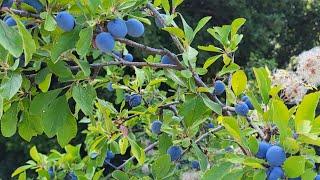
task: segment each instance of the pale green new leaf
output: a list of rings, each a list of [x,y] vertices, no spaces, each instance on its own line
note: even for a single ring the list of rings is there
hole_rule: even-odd
[[[85,56],[89,51],[91,45],[93,33],[93,29],[90,25],[90,27],[85,28],[80,31],[79,36],[80,37],[77,43],[76,42],[76,47],[77,53],[81,56]]]
[[[304,173],[305,169],[305,161],[304,157],[300,156],[290,156],[284,163],[283,168],[285,173],[287,177],[292,178],[298,177]]]
[[[5,137],[9,137],[13,136],[16,132],[18,119],[18,103],[16,102],[17,103],[13,103],[9,109],[5,112],[1,120],[1,131],[3,136]]]
[[[0,95],[5,99],[10,100],[19,90],[21,86],[22,82],[22,78],[21,74],[14,72],[10,72],[9,74],[8,72],[8,77],[5,77],[2,81],[0,88]]]
[[[231,82],[232,88],[236,96],[238,96],[246,89],[247,83],[247,77],[244,71],[243,70],[239,70],[235,72],[232,76]]]
[[[7,26],[1,19],[0,21],[0,43],[2,47],[9,51],[10,54],[17,58],[22,54],[23,50],[23,46],[22,39],[18,32],[15,28]],[[2,56],[1,58],[3,58]]]

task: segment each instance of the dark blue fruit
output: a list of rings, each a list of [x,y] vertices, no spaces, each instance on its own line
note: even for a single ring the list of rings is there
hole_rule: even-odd
[[[5,21],[5,23],[9,26],[15,26],[16,25],[16,21],[11,17],[8,17]]]
[[[163,64],[174,64],[174,62],[169,56],[165,55],[163,57],[162,55],[161,62]]]
[[[262,159],[266,158],[266,154],[268,150],[272,145],[266,142],[263,141],[259,143],[259,148],[257,153],[256,156],[257,157],[261,159]]]
[[[155,18],[155,23],[158,28],[164,28],[165,26],[161,24],[160,20],[157,18]],[[167,18],[166,17],[166,15],[164,14],[160,14],[163,19]]]
[[[128,31],[127,29],[126,22],[123,20],[118,18],[113,20],[109,22],[108,21],[107,28],[108,30],[112,35],[113,36],[117,38],[123,38],[127,35]]]
[[[276,180],[280,179],[284,177],[284,173],[282,169],[283,168],[277,167],[273,167],[271,171],[270,172],[269,176],[266,178],[269,180]]]
[[[191,165],[192,169],[199,170],[200,170],[200,165],[199,161],[193,160],[191,163]]]
[[[254,110],[254,107],[250,100],[248,96],[243,96],[241,99],[242,101],[246,103],[250,110]]]
[[[111,151],[109,149],[109,152],[108,150],[105,158],[105,162],[110,162],[110,160],[112,160],[115,156],[115,154]]]
[[[286,160],[286,156],[285,152],[281,147],[277,146],[273,146],[269,148],[266,154],[266,159],[270,166],[281,166],[284,162]]]
[[[127,31],[128,29],[128,35],[132,36],[133,37],[139,37],[143,35],[144,33],[144,26],[141,22],[136,19],[128,19],[130,20],[126,21]]]
[[[242,116],[246,116],[248,114],[249,110],[249,108],[246,103],[242,102],[238,103],[235,107],[235,111],[238,115]]]
[[[43,7],[42,3],[38,0],[23,0],[22,2],[27,4],[35,9],[36,9],[37,13],[38,12],[42,11],[44,7]]]
[[[133,94],[135,95],[131,95],[129,99],[129,104],[131,107],[135,107],[140,105],[141,104],[142,96],[137,94]]]
[[[54,171],[52,167],[50,167],[48,171],[48,173],[50,177],[50,179],[53,179],[55,175],[54,176]]]
[[[214,94],[217,95],[222,95],[220,94],[224,93],[225,89],[225,85],[222,81],[218,80],[216,82],[215,80],[214,87]]]
[[[111,34],[110,33],[102,32],[103,33],[99,33],[96,37],[95,42],[97,48],[101,51],[107,53],[105,52],[110,52],[114,49],[115,45],[115,41]]]
[[[108,82],[107,86],[107,90],[110,92],[113,92],[114,90],[112,87],[112,82]]]
[[[1,6],[2,7],[12,8],[11,7],[13,3],[13,0],[4,0]]]
[[[207,123],[207,128],[211,129],[214,128],[214,124],[213,123],[209,123],[208,125]]]
[[[161,132],[162,122],[158,120],[155,121],[154,120],[151,126],[151,129],[152,133],[156,134],[160,134]]]
[[[180,158],[182,154],[182,149],[178,146],[172,146],[167,150],[167,154],[169,154],[171,158],[171,161],[175,161],[179,159],[180,159]]]
[[[129,53],[123,56],[125,57],[123,58],[125,61],[132,62],[133,61],[133,57],[132,54]]]
[[[320,180],[320,175],[317,175],[315,178],[315,180]]]
[[[68,31],[66,32],[73,30],[73,29],[75,25],[75,20],[73,16],[67,12],[65,11],[61,12],[59,12],[56,17],[56,21],[58,26],[65,31]]]
[[[65,178],[65,180],[78,180],[77,176],[72,172],[70,172],[70,174],[69,172]]]

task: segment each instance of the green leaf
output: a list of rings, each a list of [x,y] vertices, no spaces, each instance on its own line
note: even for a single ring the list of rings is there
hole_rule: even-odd
[[[12,16],[14,17],[18,27],[19,32],[22,38],[22,42],[24,51],[25,61],[25,65],[27,65],[32,58],[32,56],[36,51],[36,46],[35,41],[34,41],[32,36],[29,31],[25,28],[25,25],[21,22],[17,16]]]
[[[228,173],[223,176],[222,180],[226,180],[235,179],[240,180],[245,172],[244,173],[243,169],[234,169],[232,170]]]
[[[56,22],[54,18],[50,13],[46,13],[45,24],[44,23],[44,28],[46,31],[50,31],[50,32],[55,30],[56,28],[57,23]]]
[[[211,52],[217,52],[221,53],[222,51],[222,49],[214,46],[215,45],[210,45],[206,46],[198,46],[198,49]]]
[[[89,51],[91,45],[93,33],[93,29],[90,25],[90,27],[85,28],[80,31],[79,35],[80,37],[77,43],[76,42],[76,47],[77,53],[81,56],[86,56],[86,55]]]
[[[52,73],[48,73],[45,78],[44,81],[43,80],[40,84],[39,82],[39,89],[43,92],[47,92],[50,86],[51,82]]]
[[[143,165],[145,161],[146,156],[144,151],[133,139],[132,141],[129,137],[129,142],[131,146],[131,152],[134,157],[138,160],[139,165]]]
[[[238,96],[246,89],[247,83],[247,78],[245,72],[243,70],[239,70],[235,72],[232,76],[231,82],[232,88],[236,96]]]
[[[170,137],[165,133],[162,133],[159,137],[159,150],[160,154],[165,154],[167,153],[167,149],[172,145],[172,141]]]
[[[129,176],[124,172],[119,170],[114,170],[116,171],[112,172],[112,177],[118,180],[129,180]]]
[[[22,166],[18,168],[12,173],[11,177],[13,177],[23,172],[24,172],[29,169],[33,167],[33,165],[25,165],[23,166]]]
[[[320,95],[317,91],[316,93],[311,93],[305,96],[299,105],[297,109],[296,115],[295,118],[295,127],[297,132],[300,133],[306,133],[310,132],[311,128],[311,127],[306,129],[305,126],[309,124],[310,126],[311,121],[313,121],[315,117],[315,111],[319,102]]]
[[[172,4],[173,8],[175,8],[179,6],[183,1],[184,0],[172,0]]]
[[[119,142],[119,146],[121,155],[124,155],[125,154],[129,144],[128,142],[128,138],[124,137],[120,139]]]
[[[8,75],[8,77],[5,77],[2,81],[0,88],[0,95],[5,99],[10,100],[19,90],[21,86],[22,82],[22,78],[21,74],[14,72],[9,72]]]
[[[151,170],[154,177],[156,177],[156,179],[161,179],[166,176],[167,176],[169,172],[171,167],[171,163],[170,156],[167,154],[165,154],[156,159],[152,165]]]
[[[78,85],[73,87],[72,90],[72,95],[77,104],[81,109],[85,115],[92,115],[94,107],[93,108],[95,97],[96,99],[96,92],[94,88],[90,85],[89,84],[85,86]]]
[[[236,63],[232,63],[228,65],[225,65],[222,70],[218,73],[218,76],[222,76],[228,73],[232,73],[238,70],[239,69],[240,69],[239,65],[235,64]]]
[[[56,99],[51,102],[51,103],[45,110],[46,113],[43,114],[43,125],[44,131],[50,139],[52,137],[57,134],[58,143],[63,147],[74,137],[76,136],[77,130],[77,124],[75,119],[71,113],[65,96],[61,96]]]
[[[62,78],[71,78],[73,76],[71,70],[67,67],[67,63],[64,61],[58,61],[58,62],[54,64],[53,62],[49,61],[48,62],[48,66],[51,71],[52,72],[56,75]]]
[[[222,56],[220,55],[216,55],[218,56],[214,56],[207,59],[204,64],[203,67],[204,68],[206,69],[210,66]]]
[[[213,101],[206,96],[205,95],[201,95],[202,98],[204,103],[205,103],[206,106],[216,113],[220,115],[222,115],[222,107],[217,103]]]
[[[256,138],[252,136],[249,136],[247,143],[249,148],[250,148],[250,151],[254,154],[256,154],[258,152],[259,146],[258,142]]]
[[[35,161],[39,163],[40,161],[41,163],[41,159],[40,155],[37,150],[36,146],[33,146],[30,150],[30,152],[29,153],[31,158]]]
[[[184,31],[181,29],[177,27],[166,27],[162,29],[164,30],[175,36],[180,37],[178,38],[184,39],[185,37]]]
[[[187,70],[182,70],[181,73],[182,76],[186,78],[191,78],[192,76],[192,72],[191,71],[186,69]]]
[[[25,140],[29,142],[33,136],[37,136],[38,134],[42,134],[43,130],[43,128],[41,122],[41,118],[38,116],[32,116],[27,112],[23,112],[21,120],[18,125],[18,132],[21,137]]]
[[[269,74],[266,68],[253,68],[253,69],[256,79],[260,93],[262,97],[264,103],[267,104],[269,100],[269,92],[271,88],[271,81],[269,77]]]
[[[302,180],[306,180],[313,179],[317,176],[317,173],[312,169],[309,169],[305,170],[305,173],[301,175]]]
[[[194,31],[193,38],[194,38],[197,33],[205,26],[212,17],[210,16],[209,16],[202,18],[198,23],[198,24]]]
[[[239,29],[246,21],[246,19],[242,18],[238,18],[234,20],[231,25],[231,37],[232,37],[236,34]]]
[[[192,144],[193,149],[196,155],[198,160],[199,160],[200,165],[200,169],[203,171],[207,170],[208,164],[209,163],[208,158],[202,151],[198,146],[198,145],[194,143],[195,144]]]
[[[230,172],[231,167],[232,169],[232,164],[228,162],[225,162],[221,164],[217,164],[209,170],[205,172],[204,176],[203,174],[202,180],[213,180],[213,179],[217,180],[221,180],[226,173]]]
[[[200,96],[188,96],[186,100],[182,105],[180,109],[180,115],[183,116],[184,125],[187,127],[191,127],[192,125],[193,124],[202,119],[204,115],[208,112],[209,112],[207,107]]]
[[[298,177],[302,175],[304,173],[305,169],[305,161],[304,157],[300,156],[291,156],[285,160],[283,167],[284,171],[287,177],[292,178]]]
[[[195,34],[193,30],[187,23],[181,14],[179,14],[181,18],[183,24],[185,37],[186,40],[189,45],[192,43],[194,37],[193,35]]]
[[[29,111],[31,115],[37,115],[41,117],[46,113],[46,110],[48,107],[55,99],[59,94],[62,91],[59,89],[58,89],[44,93],[41,93],[36,95],[31,102]]]
[[[79,31],[78,29],[74,29],[74,30],[70,32],[66,32],[62,34],[58,40],[54,43],[52,48],[51,51],[51,59],[53,63],[56,63],[59,59],[59,58],[62,53],[75,47],[75,45],[79,38]]]
[[[265,170],[256,170],[254,173],[253,180],[259,180],[266,179],[266,174]]]
[[[281,141],[285,140],[283,138],[287,136],[287,129],[289,121],[290,116],[289,115],[289,111],[287,107],[284,103],[284,102],[280,100],[272,99],[270,108],[269,112],[269,116],[270,120],[274,122],[277,126],[280,132],[280,139]]]
[[[170,5],[168,0],[161,0],[162,7],[163,7],[167,14],[168,13],[170,12]]]
[[[3,107],[4,101],[1,95],[0,96],[0,121],[3,114]]]
[[[18,117],[17,118],[19,110],[18,109],[18,103],[16,102],[17,103],[13,103],[9,109],[5,112],[1,120],[1,131],[3,136],[6,137],[10,137],[14,135],[16,131],[17,127]]]
[[[242,141],[241,138],[241,131],[237,121],[234,117],[226,117],[220,116],[219,118],[218,116],[218,121],[223,125],[230,134],[237,142],[241,142]]]
[[[2,47],[9,51],[9,53],[13,55],[14,57],[19,58],[23,51],[22,40],[22,38],[21,37],[15,28],[7,26],[1,19],[0,22],[0,43]]]

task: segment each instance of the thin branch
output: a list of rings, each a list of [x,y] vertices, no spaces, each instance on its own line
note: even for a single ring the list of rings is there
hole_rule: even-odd
[[[41,19],[40,15],[38,14],[31,13],[27,11],[14,9],[10,9],[6,7],[2,7],[0,11],[11,13],[15,14],[22,17],[30,17],[38,19]]]
[[[128,159],[122,164],[116,168],[116,170],[120,170],[120,169],[124,168],[125,165],[131,161],[135,159],[135,158],[136,157],[132,156]],[[158,143],[159,142],[156,142],[152,144],[145,148],[144,151],[145,153],[153,149]]]
[[[166,55],[170,57],[175,63],[177,65],[182,68],[183,68],[183,66],[181,62],[179,60],[175,54],[166,49],[158,49],[141,44],[138,43],[128,39],[122,38],[116,38],[116,40],[129,46],[137,48],[149,53],[154,54],[162,55]]]
[[[165,26],[165,21],[161,15],[153,6],[149,1],[146,6],[147,8],[151,10],[155,17],[156,18],[158,19],[161,25]],[[180,43],[179,39],[171,34],[170,35],[173,41],[179,50],[180,52],[184,52],[184,48],[182,44]]]

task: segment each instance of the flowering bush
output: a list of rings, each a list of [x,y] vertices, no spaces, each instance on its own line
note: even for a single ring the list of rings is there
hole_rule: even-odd
[[[1,132],[3,136],[10,137],[17,133],[27,141],[38,135],[44,134],[51,138],[55,137],[65,152],[53,150],[48,154],[40,153],[35,146],[30,149],[30,160],[13,172],[12,176],[24,180],[34,171],[39,179],[130,179],[174,179],[180,177],[184,179],[267,179],[294,178],[311,179],[318,178],[316,165],[320,162],[319,116],[315,115],[320,96],[319,92],[309,92],[305,85],[318,86],[317,77],[308,78],[303,74],[317,75],[320,70],[317,66],[317,50],[298,57],[300,63],[296,72],[279,71],[272,75],[267,68],[253,68],[255,80],[248,80],[246,74],[234,61],[234,56],[243,37],[238,30],[246,23],[244,18],[235,19],[231,24],[207,29],[212,38],[212,44],[202,45],[192,45],[193,40],[203,27],[210,21],[211,17],[203,17],[193,29],[176,10],[183,0],[174,0],[170,3],[166,0],[150,2],[142,0],[78,1],[36,1],[20,1],[1,7],[6,16],[0,23],[0,65],[1,71],[0,104]],[[154,19],[161,31],[168,32],[177,48],[176,52],[166,49],[157,49],[148,44],[137,43]],[[201,78],[216,61],[223,61],[223,66],[214,78],[214,82],[205,81]],[[130,54],[128,47],[136,48],[149,54],[145,59],[137,59]],[[197,63],[200,51],[208,51],[213,55],[202,64]],[[82,144],[72,145],[70,141],[82,132],[86,137]],[[77,124],[86,124],[86,129],[80,132]],[[158,13],[161,7],[166,15]],[[181,19],[182,28],[177,25]]]

